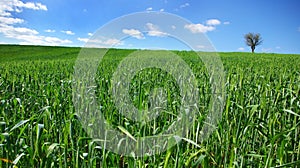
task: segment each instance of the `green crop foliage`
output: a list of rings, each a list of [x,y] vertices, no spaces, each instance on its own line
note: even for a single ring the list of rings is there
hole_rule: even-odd
[[[72,89],[74,66],[80,48],[32,46],[0,45],[0,167],[130,167],[295,167],[300,167],[300,55],[287,54],[237,53],[219,53],[223,63],[226,76],[226,99],[221,121],[217,124],[217,129],[203,142],[197,141],[210,104],[211,90],[209,82],[210,78],[203,63],[193,52],[185,51],[170,51],[180,56],[190,67],[193,72],[198,83],[199,89],[198,115],[186,137],[173,147],[162,153],[141,158],[121,156],[104,149],[100,144],[101,139],[92,139],[83,128],[73,105]],[[155,88],[163,88],[165,108],[157,118],[148,122],[135,122],[121,115],[113,103],[111,79],[121,60],[136,50],[110,49],[103,59],[98,68],[96,79],[96,96],[106,120],[117,130],[131,136],[136,137],[155,135],[164,130],[176,120],[181,97],[178,86],[171,75],[157,68],[145,69],[137,73],[131,81],[129,92],[132,102],[137,109],[145,109],[149,107],[149,96]]]

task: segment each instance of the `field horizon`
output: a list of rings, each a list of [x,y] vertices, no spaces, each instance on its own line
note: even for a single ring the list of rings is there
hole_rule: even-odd
[[[22,47],[26,49],[29,49],[33,47],[35,48],[46,49],[56,49],[54,48],[61,49],[79,49],[79,52],[82,48],[86,48],[85,47],[75,46],[57,46],[39,45],[30,45],[12,44],[0,44],[1,49],[5,52],[5,48],[10,47]],[[229,53],[236,54],[248,54],[253,55],[257,54],[276,55],[299,55],[300,57],[300,54],[296,53],[285,53],[267,52],[259,52],[251,53],[250,49],[247,53],[247,51],[238,52],[240,51],[216,51],[212,53],[225,54],[231,54]],[[151,50],[157,51],[161,50],[166,51],[177,51],[200,52],[204,52],[200,50],[199,51],[187,50],[178,50],[160,49],[149,49],[131,48],[96,48],[99,49],[106,49],[125,50]]]

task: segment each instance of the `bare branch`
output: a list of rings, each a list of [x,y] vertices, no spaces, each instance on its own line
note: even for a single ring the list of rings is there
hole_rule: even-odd
[[[249,33],[244,36],[246,45],[250,46],[252,50],[253,53],[254,51],[256,46],[261,45],[263,41],[260,34],[259,33],[255,34],[253,33]]]

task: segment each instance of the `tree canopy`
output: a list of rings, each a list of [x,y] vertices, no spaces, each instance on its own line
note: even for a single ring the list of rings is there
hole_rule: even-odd
[[[257,46],[261,44],[262,44],[263,41],[260,34],[258,33],[254,34],[256,33],[249,33],[244,36],[244,37],[247,45],[251,47],[252,52],[253,54],[256,47]]]

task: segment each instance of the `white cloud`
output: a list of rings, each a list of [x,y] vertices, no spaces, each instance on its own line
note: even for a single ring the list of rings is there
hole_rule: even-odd
[[[123,45],[123,42],[120,40],[113,38],[106,38],[102,37],[104,38],[91,39],[85,38],[78,38],[76,39],[82,42],[85,42],[86,43],[86,47],[90,47],[103,48],[108,48],[114,46],[118,46]]]
[[[56,46],[64,44],[69,44],[73,42],[69,40],[63,40],[56,37],[52,37],[38,36],[24,36],[25,39],[26,37],[26,41],[20,42],[21,45],[45,45]]]
[[[20,38],[20,36],[32,35],[36,35],[39,33],[35,30],[22,27],[15,27],[8,25],[3,25],[1,26],[0,27],[0,32],[4,34],[6,36],[4,37],[12,38],[16,38],[16,39]]]
[[[176,29],[176,26],[174,25],[171,26],[172,29]]]
[[[221,24],[221,22],[217,19],[210,19],[206,21],[206,24],[211,26],[215,26]]]
[[[144,39],[144,37],[143,33],[138,30],[134,29],[123,29],[122,31],[123,33],[138,39]]]
[[[17,7],[24,8],[26,8],[36,10],[43,10],[47,11],[47,7],[44,5],[40,3],[36,3],[30,2],[23,3],[22,1],[19,1],[15,4],[17,4]]]
[[[206,20],[205,24],[197,23],[199,24],[188,24],[184,26],[184,28],[189,30],[193,33],[204,33],[209,32],[215,30],[217,25],[221,24],[221,21],[217,19],[208,19],[210,20]]]
[[[148,29],[149,30],[147,34],[150,36],[163,37],[168,35],[168,34],[159,30],[159,27],[151,23],[147,23],[146,25]]]
[[[158,11],[163,12],[164,12],[164,9],[161,9]]]
[[[19,45],[20,44],[44,45],[58,45],[72,43],[70,40],[63,40],[56,37],[48,37],[39,35],[39,32],[33,29],[31,29],[24,27],[16,27],[16,24],[20,24],[25,22],[23,19],[17,18],[12,17],[12,12],[16,12],[18,13],[22,12],[24,8],[28,9],[37,10],[42,10],[47,11],[47,7],[44,5],[40,3],[28,2],[25,3],[19,0],[1,0],[0,3],[0,31],[4,36],[5,37],[15,39],[20,41]],[[51,30],[45,30],[46,32]]]
[[[24,10],[21,10],[23,9],[17,8],[16,7],[15,12],[20,13]]]
[[[64,44],[69,44],[73,42],[69,40],[63,40],[56,37],[52,37],[38,36],[25,36],[23,37],[27,39],[19,43],[22,45],[43,45],[56,46]]]
[[[185,4],[180,5],[180,8],[184,8],[190,6],[190,4],[189,3],[185,3]]]
[[[88,36],[93,36],[93,34],[92,33],[88,33]]]
[[[49,37],[37,35],[39,34],[36,30],[23,27],[15,27],[8,25],[1,25],[0,28],[0,33],[2,33],[5,37],[10,38],[16,39],[21,41],[20,44],[42,45],[59,45],[72,43],[72,41],[68,40],[63,40],[56,37]]]
[[[1,0],[0,3],[0,11],[1,21],[3,21],[3,19],[19,19],[17,18],[12,18],[12,12],[16,12],[19,13],[23,11],[23,7],[24,8],[35,10],[42,10],[47,11],[47,7],[44,5],[40,3],[28,2],[25,3],[19,0]],[[4,18],[5,17],[7,18]]]
[[[69,35],[74,35],[75,33],[69,30],[65,31],[61,31],[61,32],[66,34]]]
[[[277,49],[281,49],[281,47],[279,46],[274,47]]]
[[[203,45],[197,45],[196,48],[201,49],[207,48]]]
[[[267,53],[272,52],[272,48],[262,48],[261,51],[265,53]]]
[[[224,25],[229,25],[231,23],[228,21],[223,22]]]
[[[26,27],[16,26],[16,24],[20,24],[25,22],[25,20],[18,18],[12,17],[12,12],[16,12],[19,13],[23,11],[23,9],[40,10],[46,11],[48,10],[46,6],[40,3],[30,2],[23,2],[19,0],[0,0],[0,31],[4,36],[5,37],[15,39],[20,41],[19,44],[43,45],[59,45],[72,43],[72,41],[66,39],[62,39],[55,37],[40,36],[38,31]],[[47,29],[49,30],[45,30],[45,32],[53,32],[53,30]]]
[[[78,41],[79,39],[79,41],[87,43],[89,39],[87,38],[79,38],[81,37],[77,38]]]
[[[47,29],[43,31],[46,31],[44,32],[50,33],[54,33],[55,31],[56,30]]]
[[[123,43],[123,42],[117,39],[107,39],[105,40],[100,40],[99,43],[107,46],[118,45],[122,45]]]
[[[0,24],[2,25],[6,25],[17,24],[22,23],[25,21],[22,19],[10,17],[4,17],[0,16]]]
[[[154,9],[152,7],[148,7],[146,10],[146,11],[150,11]]]
[[[44,5],[40,3],[28,2],[25,3],[19,0],[1,0],[0,3],[0,16],[11,16],[11,12],[18,12],[18,13],[22,12],[22,9],[25,8],[35,10],[42,10],[47,11],[47,7]]]
[[[11,16],[11,13],[8,12],[1,9],[1,6],[0,8],[0,16],[7,17]]]
[[[204,33],[215,30],[215,27],[211,26],[207,26],[202,24],[190,24],[186,25],[183,27],[189,30],[193,33]]]
[[[240,51],[244,51],[246,49],[242,47],[240,47],[236,50]]]

